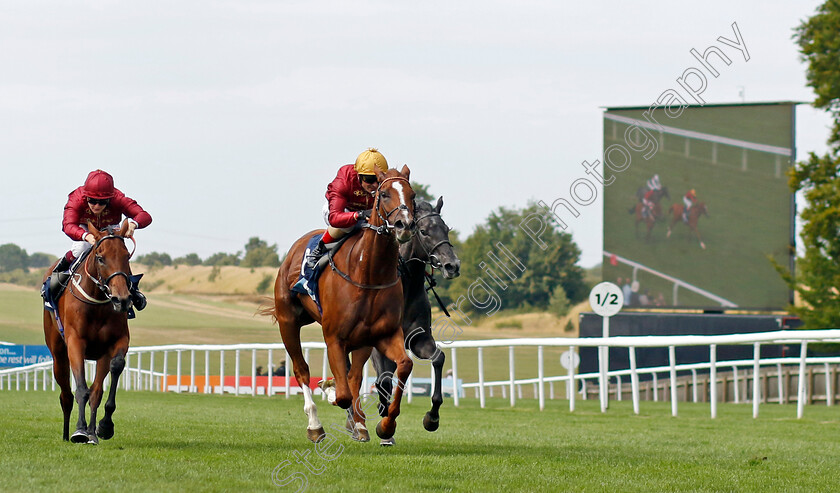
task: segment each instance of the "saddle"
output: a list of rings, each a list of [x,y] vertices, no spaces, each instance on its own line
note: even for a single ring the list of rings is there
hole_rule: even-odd
[[[328,248],[326,254],[319,259],[313,269],[309,269],[306,261],[307,257],[316,247],[322,236],[321,234],[314,235],[310,238],[303,256],[301,265],[300,274],[297,281],[290,288],[290,290],[297,293],[308,295],[316,304],[321,314],[322,312],[318,291],[318,280],[321,274],[325,269],[327,265],[332,263],[332,259],[335,253],[345,241],[362,230],[360,229],[340,238]]]
[[[40,291],[41,296],[44,301],[46,309],[54,312],[57,307],[57,303],[73,276],[86,259],[91,250],[85,252],[71,264],[69,271],[59,272],[53,272],[45,281]]]

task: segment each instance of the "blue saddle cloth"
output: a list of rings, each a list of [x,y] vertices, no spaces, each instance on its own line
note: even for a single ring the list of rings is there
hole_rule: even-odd
[[[322,235],[317,234],[310,238],[303,256],[299,279],[292,287],[291,291],[302,294],[308,295],[315,303],[318,308],[320,314],[323,314],[318,292],[318,279],[321,273],[323,262],[318,262],[314,269],[309,268],[306,261],[309,253],[315,249]]]

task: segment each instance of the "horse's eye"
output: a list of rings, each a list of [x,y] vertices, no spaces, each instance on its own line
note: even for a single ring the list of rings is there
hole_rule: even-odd
[[[381,192],[380,194],[382,199],[384,200],[388,200],[390,198],[388,194],[389,193]]]
[[[427,236],[427,231],[422,229],[418,231],[420,232],[419,233],[423,236]]]
[[[105,261],[103,256],[97,255],[95,258],[96,261],[101,264],[105,264]]]

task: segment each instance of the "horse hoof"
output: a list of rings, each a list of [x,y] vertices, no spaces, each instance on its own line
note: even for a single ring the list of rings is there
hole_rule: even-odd
[[[394,437],[392,437],[388,439],[381,439],[380,444],[380,446],[387,447],[393,446],[395,445],[395,441]]]
[[[96,430],[96,435],[103,440],[107,440],[111,439],[114,435],[114,427],[113,423],[103,423],[101,420]]]
[[[377,424],[375,431],[377,435],[380,439],[388,439],[393,437],[395,429],[390,431],[390,433],[386,431],[386,429],[382,425],[384,419]]]
[[[428,412],[427,412],[423,420],[423,425],[426,431],[431,432],[436,431],[439,427],[439,419],[433,419]]]
[[[368,430],[363,428],[355,430],[352,436],[352,439],[359,442],[370,442],[370,436]]]
[[[70,440],[73,443],[87,443],[91,440],[85,430],[78,430],[71,435]]]
[[[99,441],[99,440],[95,434],[93,434],[88,436],[88,441],[84,443],[90,445],[98,445]]]
[[[325,428],[321,427],[317,429],[307,429],[307,435],[308,439],[314,443],[318,443],[322,441],[326,434],[324,429]]]

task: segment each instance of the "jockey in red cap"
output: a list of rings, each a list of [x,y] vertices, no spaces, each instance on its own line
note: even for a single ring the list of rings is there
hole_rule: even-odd
[[[375,199],[374,195],[379,186],[377,172],[385,172],[388,168],[387,161],[379,151],[372,147],[358,155],[356,163],[342,166],[338,171],[336,178],[327,186],[326,201],[323,207],[323,213],[327,228],[317,247],[307,257],[307,264],[310,269],[314,268],[318,260],[336,241],[355,229],[369,218]]]
[[[110,226],[118,226],[123,216],[127,216],[129,224],[126,236],[131,237],[136,228],[144,228],[152,222],[151,216],[134,200],[130,198],[114,187],[114,182],[111,175],[101,170],[95,170],[89,174],[84,184],[69,194],[63,216],[63,232],[74,241],[71,247],[54,269],[55,273],[66,272],[74,261],[91,248],[96,242],[93,235],[88,232],[87,222],[89,221],[100,230]],[[135,308],[141,311],[146,305],[146,297],[135,288],[132,293],[132,301]]]

